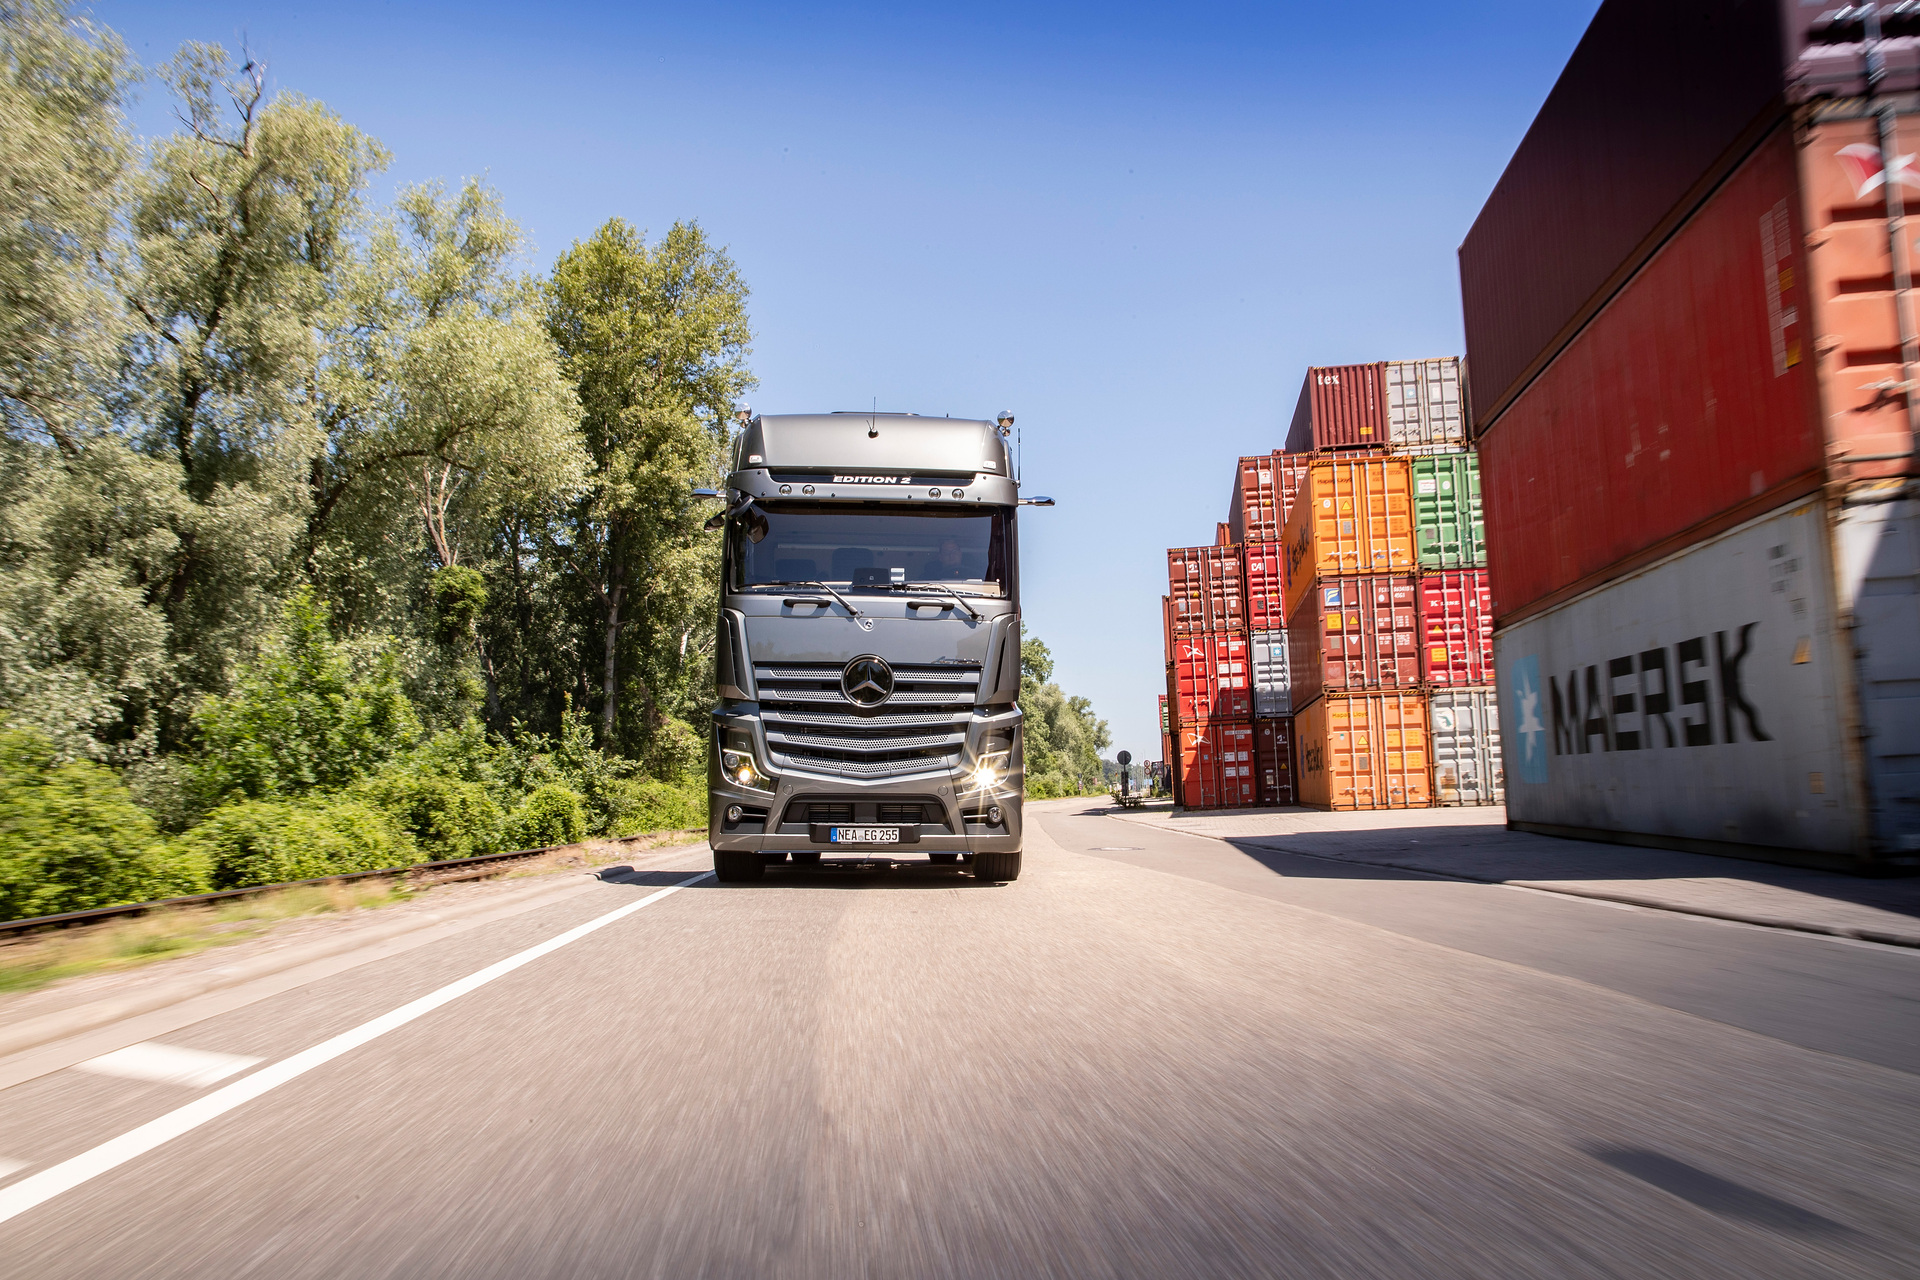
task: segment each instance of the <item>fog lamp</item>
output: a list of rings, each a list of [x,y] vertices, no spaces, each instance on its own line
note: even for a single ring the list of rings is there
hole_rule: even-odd
[[[990,825],[999,825],[1002,817],[1000,808],[996,805],[990,805],[986,811],[986,816]]]
[[[743,815],[743,810],[741,806],[737,805],[731,805],[726,811],[726,820],[731,823],[738,823],[741,819]]]

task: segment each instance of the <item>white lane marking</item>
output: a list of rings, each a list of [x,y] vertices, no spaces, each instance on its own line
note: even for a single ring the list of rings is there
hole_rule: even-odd
[[[77,1069],[97,1074],[136,1080],[169,1083],[194,1088],[206,1087],[264,1061],[259,1057],[218,1053],[175,1046],[150,1041],[135,1044],[77,1064]]]
[[[713,874],[704,872],[662,889],[551,938],[290,1057],[281,1060],[59,1164],[0,1189],[0,1223],[7,1220],[194,1129],[390,1031],[395,1030],[484,985]]]
[[[28,1162],[4,1158],[0,1158],[0,1179],[3,1179],[29,1166]]]

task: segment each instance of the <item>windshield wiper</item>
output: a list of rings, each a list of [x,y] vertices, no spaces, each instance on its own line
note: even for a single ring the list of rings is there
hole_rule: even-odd
[[[954,603],[976,621],[980,620],[982,616],[979,612],[965,602],[961,591],[943,585],[932,583],[889,583],[887,589],[895,591],[918,591],[930,594],[939,594],[951,598]],[[988,598],[981,594],[978,598]]]
[[[847,598],[829,584],[821,581],[782,581],[748,584],[755,587],[784,588],[816,588],[827,592],[845,608],[853,618],[860,619],[864,616]]]

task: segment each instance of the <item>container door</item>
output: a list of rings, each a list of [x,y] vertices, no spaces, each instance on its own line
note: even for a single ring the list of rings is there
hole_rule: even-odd
[[[1896,480],[1856,489],[1837,513],[1836,527],[1842,607],[1852,611],[1857,686],[1867,733],[1865,741],[1870,822],[1875,849],[1898,865],[1920,864],[1920,730],[1920,501],[1885,501],[1903,492]]]

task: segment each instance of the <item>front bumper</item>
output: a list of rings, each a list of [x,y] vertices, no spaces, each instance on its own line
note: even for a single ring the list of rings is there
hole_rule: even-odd
[[[715,769],[710,777],[709,842],[715,850],[762,852],[816,850],[828,856],[914,858],[946,853],[1015,852],[1022,850],[1022,778],[1017,772],[986,793],[968,790],[946,770],[874,781],[792,772],[780,775],[770,792],[737,786]],[[917,823],[917,842],[883,846],[835,844],[813,838],[826,824],[811,821],[813,804],[851,806],[851,813],[837,820],[837,825],[898,825],[880,816],[881,806],[918,805],[929,820]],[[968,814],[978,815],[990,805],[1000,808],[999,826],[967,821]],[[728,821],[727,812],[736,804],[744,811],[740,821]]]

